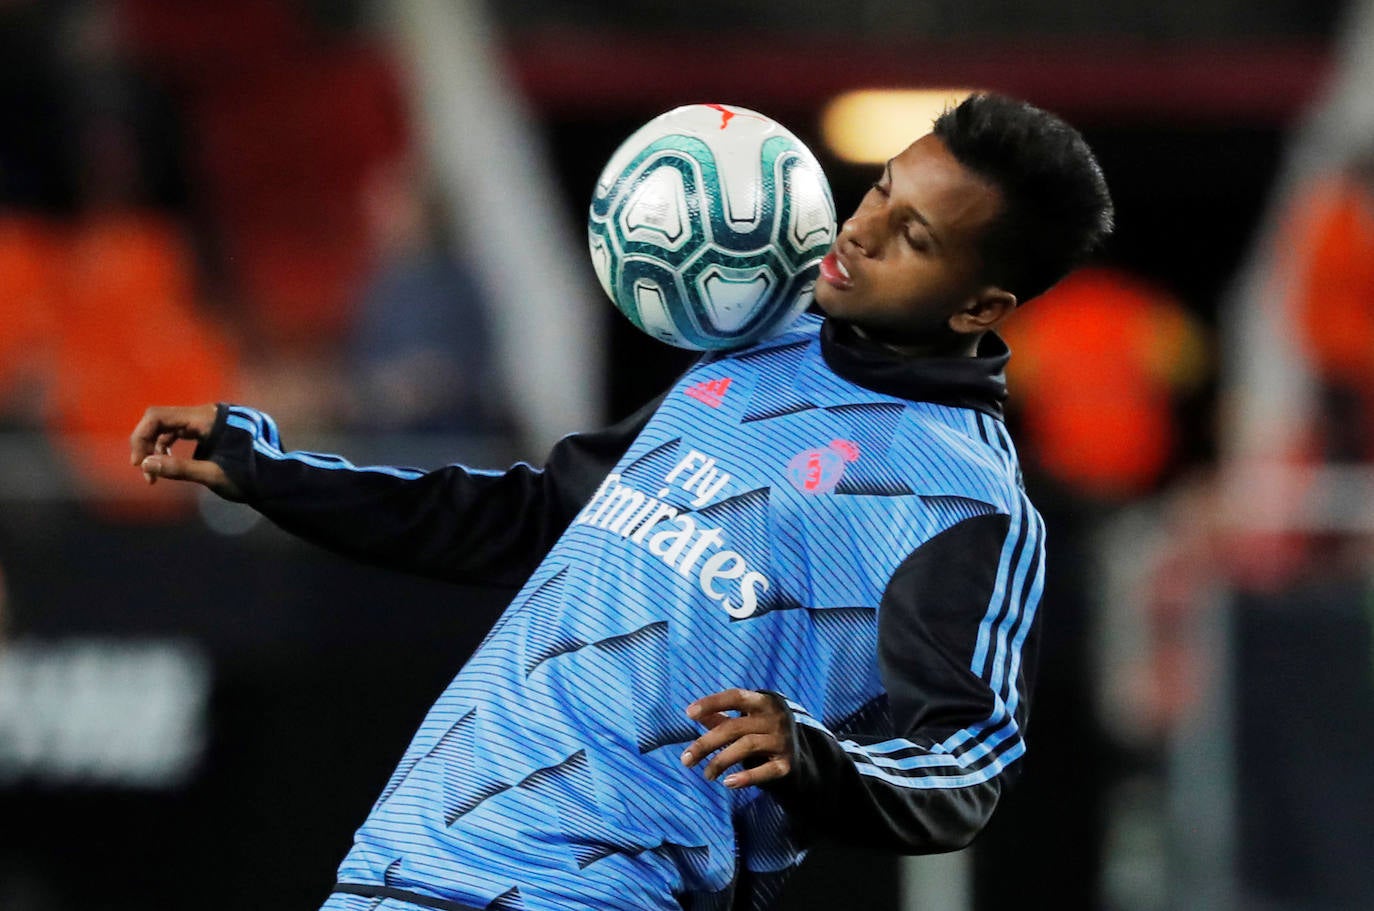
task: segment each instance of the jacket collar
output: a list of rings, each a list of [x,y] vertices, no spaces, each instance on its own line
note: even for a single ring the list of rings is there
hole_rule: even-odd
[[[983,338],[975,357],[914,357],[904,356],[858,334],[850,324],[828,317],[821,327],[820,335],[822,356],[830,368],[840,377],[877,392],[909,400],[975,409],[1001,419],[1007,393],[1005,369],[1011,351],[999,335],[989,332]]]

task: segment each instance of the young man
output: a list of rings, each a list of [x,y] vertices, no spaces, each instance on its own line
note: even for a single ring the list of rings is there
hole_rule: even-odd
[[[611,430],[561,440],[542,470],[519,465],[502,474],[356,467],[336,457],[284,451],[271,418],[238,405],[150,409],[132,435],[133,461],[148,477],[189,480],[250,503],[285,529],[352,557],[427,575],[524,587],[428,715],[345,857],[328,909],[407,907],[451,909],[765,908],[815,837],[917,854],[967,845],[987,821],[1021,754],[1043,572],[1042,523],[1021,490],[1015,452],[1000,419],[1007,349],[993,331],[1019,304],[1046,289],[1110,232],[1112,206],[1099,168],[1078,133],[1046,112],[998,95],[975,95],[937,119],[934,130],[889,162],[822,262],[815,300],[826,319],[808,315],[785,335],[745,350],[701,359],[667,394]],[[190,460],[169,453],[175,439],[200,441]]]

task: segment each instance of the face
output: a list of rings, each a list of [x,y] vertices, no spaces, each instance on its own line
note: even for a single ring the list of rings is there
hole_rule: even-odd
[[[867,192],[854,214],[842,224],[836,243],[822,262],[815,292],[816,303],[827,314],[853,323],[872,337],[895,344],[944,345],[983,325],[976,319],[971,323],[959,315],[988,298],[995,303],[1011,296],[984,281],[979,242],[1002,208],[998,190],[958,162],[939,138],[932,134],[921,138],[888,163],[878,182]]]

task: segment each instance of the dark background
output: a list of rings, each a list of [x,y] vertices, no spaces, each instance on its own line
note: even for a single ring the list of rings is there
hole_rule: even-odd
[[[151,525],[110,519],[63,478],[36,429],[7,414],[2,426],[40,459],[47,480],[30,477],[17,459],[0,466],[0,560],[8,593],[4,632],[17,644],[77,638],[190,641],[210,658],[207,751],[189,783],[173,789],[93,786],[28,778],[0,786],[0,911],[63,911],[75,908],[309,909],[324,899],[338,862],[427,708],[497,616],[511,592],[429,583],[346,562],[294,541],[265,523],[236,538],[211,532],[197,516]],[[1078,10],[1052,3],[628,4],[514,2],[492,8],[509,49],[512,79],[525,90],[564,191],[560,216],[580,235],[593,180],[618,142],[651,116],[683,102],[720,101],[751,106],[781,120],[818,151],[843,217],[877,173],[829,158],[818,138],[818,105],[854,71],[892,85],[907,71],[919,83],[933,68],[1027,96],[1068,116],[1096,150],[1115,196],[1119,229],[1101,259],[1141,275],[1176,296],[1205,326],[1218,331],[1222,303],[1268,204],[1286,144],[1325,72],[1338,10],[1334,3],[1263,4],[1260,10],[1206,2],[1136,4],[1120,1]],[[1047,593],[1044,655],[1025,778],[978,847],[980,908],[1041,903],[1061,909],[1096,908],[1106,812],[1101,797],[1109,779],[1142,759],[1116,754],[1092,719],[1086,633],[1092,608],[1073,568],[1091,530],[1054,489],[1038,488],[1063,569]],[[79,196],[63,102],[51,70],[58,28],[52,6],[22,3],[0,13],[0,207],[64,216]],[[788,909],[894,907],[898,873],[893,860],[822,848],[787,893]],[[608,415],[619,418],[659,392],[692,358],[641,336],[608,305],[602,311],[611,342],[603,384]],[[141,108],[167,157],[146,162],[155,203],[199,226],[209,218],[184,155],[177,94],[152,76]],[[1218,453],[1215,378],[1178,404],[1184,442],[1169,477],[1212,463]],[[309,11],[323,31],[348,34],[366,20],[365,3],[284,4]],[[1271,866],[1250,871],[1280,894],[1301,894],[1305,868],[1288,873]],[[210,232],[198,239],[208,275],[233,272]],[[1255,811],[1246,825],[1281,841],[1286,819]],[[1074,789],[1054,788],[1055,773],[1089,757]],[[569,83],[559,66],[595,73],[608,75]],[[903,40],[904,29],[939,39]],[[702,22],[731,23],[713,33]]]

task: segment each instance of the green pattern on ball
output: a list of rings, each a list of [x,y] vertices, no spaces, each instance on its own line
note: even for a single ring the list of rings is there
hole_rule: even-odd
[[[788,322],[809,303],[808,285],[814,281],[819,261],[833,241],[833,209],[823,175],[807,150],[788,135],[770,135],[759,145],[757,179],[749,223],[731,222],[714,149],[700,137],[684,133],[662,134],[637,151],[604,191],[599,187],[593,198],[588,226],[591,245],[605,249],[606,274],[598,273],[617,307],[642,331],[682,346],[708,350],[748,345],[778,330],[780,320]],[[687,236],[664,234],[664,240],[630,239],[623,227],[630,206],[648,204],[636,195],[650,180],[660,180],[664,168],[676,170],[683,195],[677,215]],[[812,241],[802,248],[795,246],[789,232],[797,203],[789,189],[799,168],[813,171],[829,213],[824,231],[812,228],[803,240]],[[700,293],[706,275],[720,287],[736,286],[735,306],[748,305],[749,314],[728,332],[711,323],[712,303]],[[647,318],[635,289],[652,288],[663,313]],[[757,284],[764,290],[759,300],[751,302],[742,286]],[[645,224],[646,233],[657,229]]]

